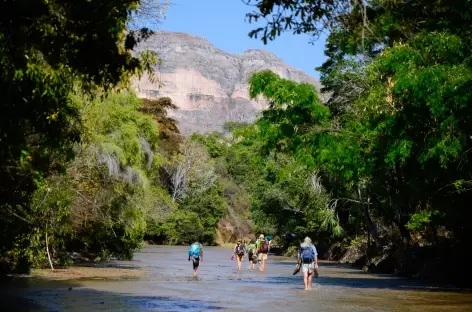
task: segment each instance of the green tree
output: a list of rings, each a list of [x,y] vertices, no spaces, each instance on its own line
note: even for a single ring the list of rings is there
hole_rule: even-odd
[[[158,126],[151,116],[140,113],[141,100],[131,93],[110,93],[102,100],[85,101],[83,96],[76,97],[81,114],[84,130],[81,143],[75,145],[76,157],[66,167],[66,173],[62,175],[55,175],[43,180],[41,186],[35,193],[32,204],[34,212],[29,216],[36,238],[43,242],[48,234],[52,261],[59,259],[67,260],[69,252],[80,252],[93,259],[105,259],[111,256],[123,259],[131,259],[135,250],[139,249],[142,245],[144,234],[151,230],[147,228],[160,223],[169,215],[174,206],[168,193],[158,185],[156,177],[158,168],[164,161],[157,152]],[[31,254],[36,266],[44,264],[45,252],[44,244],[33,247]]]
[[[137,42],[150,34],[148,29],[126,29],[131,16],[139,12],[141,1],[36,1],[3,1],[0,5],[0,84],[1,88],[0,123],[0,193],[2,214],[0,218],[0,225],[4,231],[0,244],[0,257],[7,256],[12,248],[26,249],[30,243],[30,225],[25,221],[32,212],[30,203],[38,181],[50,174],[64,169],[64,163],[73,158],[73,144],[79,141],[81,128],[78,108],[72,102],[70,96],[78,87],[86,91],[125,85],[132,75],[150,69],[155,57],[147,52],[138,57],[132,56],[130,52]],[[17,267],[28,268],[28,261],[26,256]]]
[[[430,258],[441,259],[435,263],[432,271],[443,270],[450,276],[460,276],[459,269],[466,266],[461,252],[470,242],[464,221],[471,218],[467,203],[470,199],[468,171],[470,140],[469,136],[470,72],[471,28],[469,16],[472,8],[470,1],[443,2],[374,0],[350,3],[346,1],[272,1],[256,1],[259,11],[251,15],[258,17],[274,17],[266,25],[252,33],[263,33],[263,40],[273,40],[283,31],[293,28],[295,33],[308,33],[317,36],[322,29],[329,29],[329,34],[325,53],[329,58],[320,68],[324,92],[331,94],[328,104],[331,114],[326,120],[301,118],[298,113],[300,102],[279,96],[285,91],[273,92],[273,86],[279,86],[277,78],[263,73],[256,75],[253,84],[258,92],[275,102],[260,122],[271,150],[292,150],[308,164],[318,166],[326,175],[331,189],[339,196],[345,197],[352,207],[360,203],[365,216],[365,222],[371,234],[378,233],[377,244],[389,245],[401,257],[399,269],[408,274],[421,271],[430,264]],[[444,268],[446,249],[457,264],[454,269]],[[374,223],[395,224],[394,230],[376,229]],[[421,243],[412,237],[412,233],[422,237]],[[290,83],[285,83],[285,90],[291,90]]]

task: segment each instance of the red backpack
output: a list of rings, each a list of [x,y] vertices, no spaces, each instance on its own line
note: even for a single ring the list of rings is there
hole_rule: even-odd
[[[264,254],[268,253],[268,244],[267,240],[263,240],[262,242],[261,240],[260,247],[260,252]]]

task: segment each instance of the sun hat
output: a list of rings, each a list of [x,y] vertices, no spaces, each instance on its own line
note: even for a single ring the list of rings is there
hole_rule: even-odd
[[[264,239],[264,234],[260,234],[259,238],[262,239]]]
[[[311,243],[312,242],[310,238],[309,237],[305,237],[304,242],[307,243]]]

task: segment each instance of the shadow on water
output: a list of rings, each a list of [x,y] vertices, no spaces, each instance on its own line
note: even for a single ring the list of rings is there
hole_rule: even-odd
[[[214,310],[220,310],[224,308],[212,303],[193,299],[188,299],[167,297],[151,296],[134,296],[136,297],[125,298],[124,300],[127,304],[127,306],[131,307],[151,309],[158,309],[158,311],[168,310],[172,311],[179,310],[191,311]]]
[[[356,269],[354,268],[356,267],[351,264],[347,264],[332,262],[328,262],[320,261],[320,266],[325,267],[332,268],[349,269],[349,270]]]
[[[169,311],[195,311],[220,310],[224,308],[215,302],[202,300],[184,298],[177,296],[167,296],[139,295],[124,293],[111,292],[82,287],[81,285],[72,281],[58,281],[50,282],[42,281],[40,287],[32,287],[35,283],[21,281],[16,283],[14,292],[4,288],[0,288],[0,300],[2,307],[2,311],[20,312],[63,311],[77,310],[82,311]]]
[[[336,268],[353,270],[354,269],[355,271],[351,271],[354,273],[361,272],[363,271],[357,271],[356,272],[355,267],[349,264],[344,264],[332,262],[328,262],[320,261],[320,267],[331,268]],[[280,266],[290,266],[294,267],[296,263],[296,262],[295,258],[291,261],[279,261],[271,262],[271,265]]]
[[[295,262],[275,262],[271,263],[271,265],[285,267],[295,267]]]
[[[113,262],[115,261],[108,261],[110,262],[106,262],[100,263],[101,262],[91,263],[83,263],[75,264],[74,267],[82,267],[86,268],[90,267],[97,268],[105,268],[121,269],[138,270],[142,269],[142,266],[123,263]]]
[[[451,292],[468,294],[472,294],[472,289],[468,288],[462,288],[439,282],[435,282],[413,278],[402,277],[391,274],[372,273],[361,270],[350,264],[344,264],[333,262],[328,262],[320,261],[320,278],[312,281],[319,281],[319,283],[328,286],[336,286],[358,288],[387,289],[398,290],[415,290],[435,292]],[[272,263],[271,265],[290,268],[291,267],[295,268],[295,262],[290,262],[284,261]],[[278,277],[272,277],[268,280],[274,279],[273,283],[289,283],[293,278],[297,279],[296,276],[283,277],[282,275],[281,279],[286,281],[277,281]],[[303,275],[300,272],[298,279]]]
[[[17,296],[9,294],[2,293],[0,295],[0,299],[3,311],[21,312],[25,312],[48,311],[30,299],[26,299],[22,296]]]
[[[313,278],[313,282],[322,286],[334,286],[351,288],[374,289],[385,289],[407,291],[445,292],[449,292],[465,294],[472,294],[472,289],[462,289],[453,287],[441,286],[432,286],[431,284],[421,283],[404,279],[382,276],[386,278],[357,278],[343,277],[321,276],[318,278]],[[244,283],[259,283],[263,282],[269,284],[300,284],[303,275],[299,274],[294,276],[269,276],[262,281],[257,279],[249,280],[243,280]]]

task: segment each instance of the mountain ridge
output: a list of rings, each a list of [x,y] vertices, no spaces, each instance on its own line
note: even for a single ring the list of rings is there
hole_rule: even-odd
[[[181,132],[185,134],[196,132],[204,133],[214,131],[223,131],[223,126],[226,121],[251,122],[255,120],[257,113],[267,107],[268,102],[262,99],[250,100],[248,93],[248,78],[254,72],[267,69],[272,70],[283,77],[294,81],[312,83],[319,91],[320,85],[318,81],[301,70],[287,64],[279,57],[270,51],[259,49],[249,49],[237,54],[232,54],[216,47],[206,38],[182,32],[158,31],[138,45],[134,52],[138,53],[148,49],[157,53],[161,61],[155,68],[156,77],[163,85],[160,89],[157,84],[153,84],[146,75],[135,81],[135,87],[140,97],[149,98],[168,96],[180,109],[169,112],[170,116],[178,121]]]

